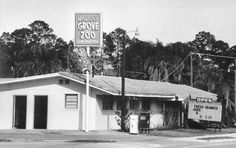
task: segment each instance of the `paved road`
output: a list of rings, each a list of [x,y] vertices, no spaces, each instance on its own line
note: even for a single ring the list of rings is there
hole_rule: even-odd
[[[206,136],[186,138],[173,138],[153,136],[139,135],[132,135],[125,133],[116,132],[100,133],[87,133],[79,132],[41,131],[20,131],[0,131],[0,148],[76,148],[80,147],[87,148],[214,148],[218,147],[231,148],[236,148],[236,134],[230,135],[220,135],[220,137],[214,136]]]
[[[167,144],[148,144],[148,145],[144,143],[145,144],[139,143],[105,143],[76,143],[58,142],[18,142],[0,143],[0,148],[76,148],[80,147],[85,148],[214,148],[218,147],[219,148],[223,147],[226,148],[235,148],[236,146],[236,142],[234,141],[235,142],[219,143],[187,143],[183,142],[182,144],[171,143]]]
[[[198,141],[173,139],[173,138],[161,139],[153,137],[145,137],[142,141],[139,137],[137,140],[133,139],[129,139],[118,141],[109,141],[111,142],[105,141],[88,141],[80,140],[72,142],[59,140],[47,140],[39,142],[30,142],[32,141],[24,142],[19,142],[15,141],[11,142],[0,142],[0,148],[76,148],[80,147],[87,148],[215,148],[217,147],[222,148],[220,147],[229,148],[235,148],[236,146],[236,140],[230,141],[221,141],[223,142],[215,141]]]

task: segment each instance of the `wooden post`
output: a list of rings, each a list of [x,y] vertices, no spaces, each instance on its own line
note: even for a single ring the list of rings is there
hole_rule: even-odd
[[[163,125],[165,128],[166,124],[165,125],[166,118],[165,120],[166,116],[165,117],[166,114],[166,108],[165,110],[166,106],[165,108],[165,102],[163,102]]]
[[[125,131],[125,118],[127,114],[127,110],[128,111],[126,106],[127,104],[126,105],[125,89],[125,55],[126,51],[125,50],[126,43],[125,36],[125,32],[123,32],[123,50],[122,65],[121,86],[121,103],[122,101],[121,106],[121,130],[124,131]]]
[[[191,75],[190,80],[191,78],[190,82],[190,86],[193,87],[193,64],[192,53],[190,53],[190,63]]]
[[[181,100],[180,105],[180,126],[182,129],[183,125],[183,102]]]

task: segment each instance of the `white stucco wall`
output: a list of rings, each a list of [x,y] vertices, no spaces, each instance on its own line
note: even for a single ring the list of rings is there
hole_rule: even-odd
[[[152,112],[152,114],[150,116],[150,128],[152,129],[159,128],[164,126],[164,117],[162,111],[162,102],[157,102],[159,101],[152,100],[150,105],[150,109]]]
[[[117,120],[120,120],[119,116],[118,116],[115,114],[116,104],[114,105],[113,110],[103,110],[102,107],[102,100],[98,98],[97,97],[96,114],[96,129],[99,130],[116,130],[120,129],[120,127],[117,122]],[[150,109],[152,112],[150,116],[150,127],[151,129],[160,128],[164,126],[164,118],[162,110],[162,107],[163,103],[157,100],[153,100],[153,98],[150,103]],[[141,101],[139,101],[139,110],[141,110]],[[129,100],[127,103],[127,107],[129,107]],[[130,112],[136,112],[138,111],[130,110]],[[99,92],[95,93],[93,94],[99,94]],[[127,125],[128,127],[130,126],[128,125]]]
[[[0,85],[0,129],[12,129],[13,121],[13,104],[14,96],[19,95],[23,95],[27,96],[27,104],[26,125],[26,129],[33,129],[34,123],[34,97],[37,95],[43,95],[48,96],[48,106],[47,129],[57,130],[55,129],[66,130],[85,130],[85,104],[86,100],[85,89],[85,85],[75,82],[71,80],[69,85],[64,84],[62,85],[58,83],[58,80],[63,78],[57,77],[51,78],[11,84],[4,85]],[[95,130],[115,130],[120,129],[117,120],[120,120],[118,116],[115,114],[116,102],[112,110],[102,110],[102,100],[96,96],[99,95],[108,95],[108,94],[100,90],[94,88],[90,88],[90,96],[88,100],[88,128],[90,131]],[[162,127],[164,121],[162,113],[162,103],[155,99],[151,99],[151,104],[150,109],[152,112],[150,119],[150,128],[155,128]],[[65,109],[65,94],[78,94],[78,109]],[[139,109],[141,109],[141,101],[139,101]]]
[[[93,89],[93,98],[96,98],[96,113],[95,118],[94,118],[96,122],[95,121],[96,130],[115,130],[120,129],[120,127],[117,122],[117,118],[119,121],[119,118],[115,113],[116,104],[114,104],[113,108],[115,109],[111,110],[103,110],[102,107],[102,101],[101,99],[96,97],[96,95],[107,94],[95,89]]]
[[[14,96],[19,95],[27,95],[27,104],[26,125],[26,129],[33,129],[34,121],[34,97],[37,95],[43,95],[48,96],[48,110],[47,125],[47,129],[77,130],[82,128],[81,117],[82,119],[81,99],[84,95],[84,88],[81,84],[71,81],[69,85],[64,85],[66,84],[60,85],[58,83],[58,78],[53,78],[49,79],[45,79],[34,81],[24,82],[11,84],[0,86],[0,129],[12,129],[13,119],[13,100]],[[78,109],[65,109],[65,94],[78,94]]]
[[[5,99],[3,98],[8,98],[11,96],[7,94],[3,95],[0,94],[0,129],[10,129],[12,128],[12,124],[13,110],[13,99]]]

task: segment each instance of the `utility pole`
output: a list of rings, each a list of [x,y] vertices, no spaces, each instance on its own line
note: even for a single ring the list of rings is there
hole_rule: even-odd
[[[190,68],[191,72],[190,81],[190,86],[193,87],[193,60],[192,55],[193,55],[191,51],[190,56]]]
[[[125,118],[127,111],[126,113],[126,108],[125,93],[125,53],[126,53],[125,49],[126,45],[126,41],[125,36],[126,32],[124,30],[123,35],[123,47],[122,51],[123,49],[122,62],[122,68],[121,77],[122,81],[121,86],[121,130],[125,130]]]
[[[126,59],[125,61],[126,49],[126,40],[125,35],[129,33],[130,32],[135,32],[135,36],[138,36],[139,35],[139,31],[137,27],[136,30],[127,32],[125,31],[123,31],[123,39],[122,44],[123,42],[123,49],[122,47],[123,52],[122,59],[122,67],[121,71],[122,69],[121,75],[122,79],[121,86],[121,117],[120,115],[121,121],[121,130],[125,131],[125,118],[128,112],[127,108],[126,107],[126,102],[127,100],[125,98],[125,76],[126,70],[125,72],[125,67]]]
[[[125,36],[125,31],[123,34],[123,48],[122,63],[122,99],[124,99],[125,95],[125,56],[126,50],[125,52],[126,48],[125,50],[126,43]]]

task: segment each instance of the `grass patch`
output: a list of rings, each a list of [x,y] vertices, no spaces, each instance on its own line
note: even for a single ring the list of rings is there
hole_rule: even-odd
[[[177,137],[175,138],[182,137],[187,137],[202,136],[206,135],[223,134],[232,133],[236,133],[236,128],[231,128],[223,129],[220,131],[216,131],[213,129],[194,129],[182,128],[180,129],[162,129],[151,131],[150,130],[150,135],[156,136],[171,137]]]
[[[211,137],[201,138],[197,138],[197,140],[214,140],[227,139],[236,139],[233,137],[225,136],[223,137]]]

